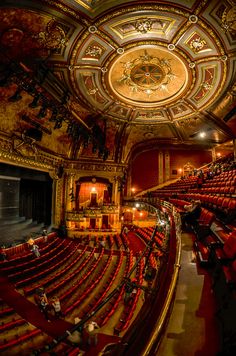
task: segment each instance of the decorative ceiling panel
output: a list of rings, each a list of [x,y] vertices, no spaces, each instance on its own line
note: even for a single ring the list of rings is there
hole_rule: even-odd
[[[117,18],[113,18],[100,26],[100,29],[106,32],[110,37],[115,39],[120,45],[124,45],[126,42],[137,39],[137,36],[139,36],[145,40],[147,38],[156,40],[160,39],[164,41],[170,41],[177,28],[181,27],[182,22],[186,20],[185,18],[178,16],[172,16],[171,13],[162,13],[158,11],[140,11],[140,13],[135,11],[135,12],[119,16]]]
[[[75,121],[90,132],[98,122],[103,131],[107,122],[107,143],[110,152],[109,159],[121,162],[127,158],[134,145],[144,148],[147,141],[160,142],[165,141],[189,145],[195,140],[201,146],[201,141],[194,136],[195,130],[208,129],[210,145],[232,139],[235,131],[232,127],[231,111],[235,101],[234,89],[236,69],[235,63],[236,53],[236,31],[235,4],[233,0],[212,1],[198,0],[155,1],[93,0],[42,0],[26,0],[18,3],[12,0],[1,0],[0,5],[0,96],[2,103],[0,113],[0,132],[9,128],[9,136],[14,131],[26,125],[37,126],[43,133],[42,139],[38,144],[49,150],[52,146],[59,154],[77,157],[83,155],[94,158],[95,154],[90,147],[84,147],[80,133],[70,141],[67,135]],[[56,104],[63,108],[63,115],[55,118],[52,115]],[[27,123],[23,123],[18,113],[24,112],[29,119]],[[48,113],[39,121],[37,117],[40,108]],[[29,107],[31,101],[37,102],[38,93],[40,97],[38,108]],[[14,72],[16,68],[24,72],[23,80]],[[61,117],[65,117],[66,123],[61,121]],[[51,138],[56,141],[50,146]]]

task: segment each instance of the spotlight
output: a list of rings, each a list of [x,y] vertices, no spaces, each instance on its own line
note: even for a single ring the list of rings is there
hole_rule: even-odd
[[[49,121],[54,122],[55,122],[57,117],[58,111],[55,107],[52,111],[52,114],[50,118],[49,117]]]
[[[41,119],[45,117],[47,112],[47,106],[44,104],[41,108],[37,116],[37,118]]]
[[[62,127],[62,123],[63,119],[61,118],[57,118],[56,123],[55,121],[54,129],[60,129]]]
[[[37,94],[34,98],[32,102],[28,105],[30,108],[35,108],[39,105],[38,104],[40,98],[40,94]]]
[[[22,99],[22,96],[20,95],[21,91],[22,90],[18,88],[13,96],[12,96],[7,100],[11,102],[16,102]]]

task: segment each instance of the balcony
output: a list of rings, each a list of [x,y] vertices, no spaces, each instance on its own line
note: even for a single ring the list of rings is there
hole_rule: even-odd
[[[66,220],[69,221],[82,222],[84,218],[100,218],[103,216],[101,215],[118,214],[119,212],[118,205],[114,205],[108,204],[110,205],[103,205],[96,207],[88,207],[90,206],[85,207],[81,210],[77,211],[75,210],[66,212]]]

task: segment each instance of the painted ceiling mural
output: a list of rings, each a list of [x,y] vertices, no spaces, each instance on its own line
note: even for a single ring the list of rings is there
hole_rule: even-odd
[[[81,0],[62,1],[42,0],[7,1],[1,0],[0,7],[0,133],[12,139],[12,148],[24,155],[34,154],[40,148],[65,158],[76,159],[82,158],[97,159],[126,163],[134,150],[161,145],[181,144],[187,147],[204,145],[198,134],[203,130],[207,132],[206,148],[230,141],[235,137],[236,71],[236,5],[234,0],[206,1],[163,1]]]

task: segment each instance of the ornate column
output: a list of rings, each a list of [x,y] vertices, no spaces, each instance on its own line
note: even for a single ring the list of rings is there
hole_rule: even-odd
[[[170,178],[170,155],[168,150],[166,153],[165,151],[165,157],[164,155],[165,161],[165,179],[167,182]]]
[[[212,160],[213,162],[216,161],[216,150],[214,146],[212,149]]]
[[[67,174],[65,180],[65,202],[66,212],[68,211],[72,211],[75,207],[75,186],[74,184],[75,174],[71,172]],[[71,221],[67,221],[66,224],[69,229],[72,225],[72,223]]]
[[[233,146],[234,158],[235,163],[236,161],[236,139],[233,139]]]
[[[75,173],[69,172],[66,178],[66,211],[70,211],[74,209],[72,208],[75,208],[75,186],[74,182],[75,178]]]
[[[119,176],[114,176],[113,181],[112,202],[113,200],[114,204],[119,206],[120,208],[120,196],[121,192],[119,190],[120,185],[120,181],[121,177]],[[119,211],[118,214],[114,214],[114,219],[113,224],[116,226],[119,222]]]
[[[159,151],[158,160],[158,184],[162,184],[163,182],[163,152],[161,151]]]
[[[53,179],[52,194],[52,224],[57,227],[59,227],[62,219],[62,208],[64,199],[63,194],[63,179],[58,177],[54,170],[53,172],[49,172],[50,177]]]
[[[132,190],[131,192],[132,186],[131,175],[130,168],[127,173],[127,196],[132,196]]]

